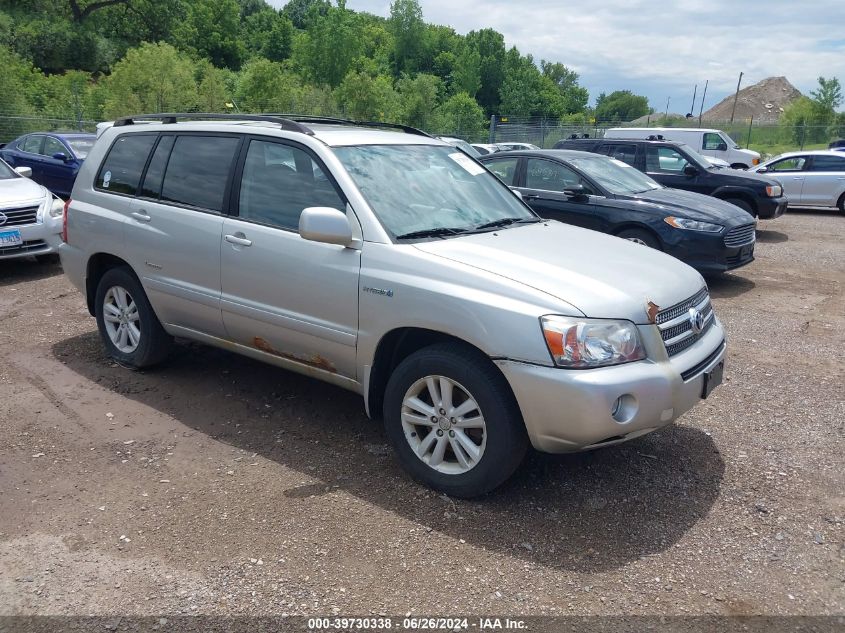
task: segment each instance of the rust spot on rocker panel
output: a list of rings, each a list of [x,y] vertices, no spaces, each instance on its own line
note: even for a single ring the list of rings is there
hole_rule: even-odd
[[[332,373],[337,373],[336,367],[328,360],[319,355],[309,357],[297,355],[276,350],[270,343],[261,337],[254,337],[253,342],[253,346],[257,349],[266,353],[295,362],[326,371]]]

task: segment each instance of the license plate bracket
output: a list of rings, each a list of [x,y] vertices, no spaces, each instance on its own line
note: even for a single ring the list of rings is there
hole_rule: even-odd
[[[6,230],[0,230],[0,248],[18,246],[22,245],[23,241],[21,235],[20,230],[16,229],[8,229]]]
[[[705,399],[711,394],[714,389],[722,383],[723,379],[725,362],[722,360],[708,372],[705,373],[703,382],[701,398]]]

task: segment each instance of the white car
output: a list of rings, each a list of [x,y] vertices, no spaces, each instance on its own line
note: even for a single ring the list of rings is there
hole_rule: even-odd
[[[789,206],[837,208],[845,214],[845,156],[843,152],[827,150],[784,153],[777,156],[750,170],[757,173],[764,173],[777,179],[783,186],[784,192],[789,200]]]
[[[542,149],[535,145],[529,143],[517,142],[508,142],[506,143],[498,143],[496,144],[500,151],[509,151],[532,150],[537,150]]]
[[[0,159],[0,260],[32,256],[41,261],[54,260],[61,240],[62,220],[64,203],[42,186],[29,179],[31,168],[27,167],[12,168]]]
[[[496,152],[501,150],[498,145],[494,144],[481,144],[475,143],[471,146],[476,149],[481,155],[485,155]]]

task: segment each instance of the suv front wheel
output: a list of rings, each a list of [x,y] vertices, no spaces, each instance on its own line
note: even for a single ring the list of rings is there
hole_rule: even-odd
[[[384,404],[385,428],[403,466],[417,481],[456,497],[473,497],[489,492],[505,481],[517,469],[527,450],[528,442],[521,414],[506,380],[489,359],[472,348],[458,344],[438,344],[418,351],[402,361],[394,371],[387,385]]]
[[[120,364],[133,368],[143,368],[159,363],[169,354],[174,340],[164,330],[154,312],[140,283],[127,267],[109,269],[100,280],[97,288],[95,309],[97,322],[100,335],[110,355]]]

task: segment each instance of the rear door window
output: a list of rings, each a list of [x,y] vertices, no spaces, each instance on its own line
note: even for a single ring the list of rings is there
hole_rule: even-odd
[[[633,144],[604,144],[599,147],[598,152],[626,163],[634,167],[636,161],[637,146]]]
[[[516,180],[517,170],[519,158],[502,158],[504,159],[495,160],[485,163],[488,169],[505,183],[509,186],[516,186]]]
[[[141,190],[140,195],[142,197],[158,199],[161,193],[162,184],[165,170],[171,151],[175,141],[175,136],[163,136],[156,147],[147,170]]]
[[[112,193],[135,195],[140,182],[142,173],[151,149],[158,135],[152,134],[126,134],[118,137],[111,148],[99,171],[95,184],[95,188]]]
[[[845,172],[845,157],[831,156],[822,156],[818,155],[813,157],[809,169],[812,172]]]
[[[806,156],[795,156],[793,157],[786,158],[771,164],[768,167],[768,171],[777,172],[784,172],[799,171],[803,170],[806,163]]]
[[[561,164],[544,159],[528,158],[526,172],[526,188],[549,191],[562,192],[567,188],[581,184],[591,194],[589,184],[575,171]]]
[[[225,194],[234,160],[241,141],[240,137],[232,136],[216,136],[187,135],[177,137],[168,161],[161,191],[161,200],[163,201],[195,207],[219,213],[223,211]]]
[[[668,174],[678,174],[682,173],[688,162],[685,156],[671,147],[649,145],[646,149],[646,168],[649,173],[654,172]]]
[[[29,135],[19,146],[21,151],[29,153],[38,154],[40,153],[44,137],[41,135]]]
[[[44,145],[42,151],[43,155],[51,157],[55,154],[62,153],[68,156],[68,150],[59,140],[53,137],[45,137]]]

